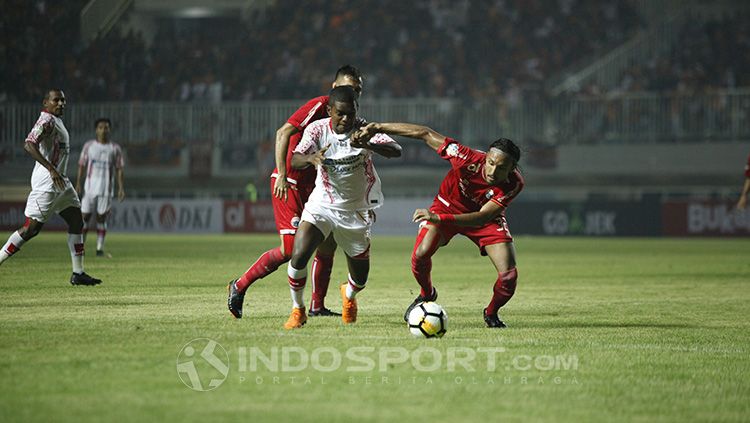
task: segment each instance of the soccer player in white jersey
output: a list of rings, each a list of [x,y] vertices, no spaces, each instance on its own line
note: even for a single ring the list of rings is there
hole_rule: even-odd
[[[83,223],[78,196],[66,174],[66,170],[70,151],[69,134],[61,118],[66,105],[65,95],[61,89],[50,89],[45,96],[41,114],[25,141],[24,148],[36,162],[31,179],[32,190],[27,200],[25,211],[26,221],[22,228],[11,235],[0,251],[0,265],[19,250],[23,244],[38,234],[51,214],[57,212],[68,224],[68,244],[72,260],[73,273],[69,282],[74,285],[93,285],[100,284],[101,280],[91,277],[84,272],[84,247],[82,231]]]
[[[85,143],[78,163],[79,165],[76,186],[76,192],[81,193],[81,182],[85,177],[81,209],[83,214],[84,228],[84,239],[88,230],[88,226],[92,213],[96,211],[96,225],[97,233],[96,256],[105,256],[104,245],[107,228],[107,219],[110,212],[115,190],[115,178],[118,186],[117,196],[120,203],[125,197],[123,177],[124,160],[122,151],[120,146],[110,140],[111,122],[108,118],[100,118],[95,121],[96,138]]]
[[[331,90],[327,106],[329,117],[313,122],[305,129],[302,139],[294,151],[291,164],[296,168],[302,168],[312,165],[317,167],[315,186],[303,210],[299,227],[295,236],[293,251],[288,267],[288,271],[293,307],[290,317],[284,325],[285,329],[299,328],[306,323],[307,319],[303,297],[307,276],[307,264],[318,246],[331,234],[347,256],[349,274],[347,283],[341,285],[340,290],[342,297],[342,320],[347,324],[355,322],[357,314],[356,294],[366,286],[369,270],[370,230],[374,219],[374,209],[383,204],[380,180],[374,168],[372,158],[373,151],[385,157],[400,157],[402,148],[389,136],[378,134],[368,141],[360,142],[350,139],[355,131],[364,122],[357,119],[358,95],[352,86],[339,86]]]

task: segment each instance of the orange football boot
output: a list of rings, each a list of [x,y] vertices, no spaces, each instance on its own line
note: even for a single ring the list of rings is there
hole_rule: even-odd
[[[356,299],[349,300],[346,294],[347,284],[346,282],[340,286],[340,290],[342,299],[342,321],[346,324],[348,324],[356,322],[357,316],[357,303]]]
[[[298,308],[294,307],[287,321],[284,325],[285,329],[289,330],[297,328],[301,328],[307,321],[307,316],[305,312],[305,307],[300,307]]]

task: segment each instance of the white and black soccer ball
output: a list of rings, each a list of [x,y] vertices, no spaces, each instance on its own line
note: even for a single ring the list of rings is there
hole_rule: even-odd
[[[409,314],[408,319],[408,323],[409,329],[413,336],[421,338],[428,338],[441,337],[446,333],[448,320],[447,312],[438,304],[434,302],[422,302],[413,308]]]

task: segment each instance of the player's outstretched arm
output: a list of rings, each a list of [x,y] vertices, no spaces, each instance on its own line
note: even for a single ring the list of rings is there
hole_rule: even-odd
[[[440,214],[434,213],[426,209],[418,209],[414,212],[413,221],[416,222],[426,221],[437,224],[444,223],[449,223],[457,226],[476,227],[482,226],[491,221],[498,218],[506,207],[501,206],[493,201],[487,201],[479,211],[459,214]]]
[[[394,135],[423,140],[428,146],[437,151],[445,141],[446,137],[431,128],[425,126],[407,123],[383,123],[371,122],[359,130],[358,138],[368,139],[378,133],[382,133],[390,135]]]
[[[382,134],[374,134],[374,136],[364,136],[358,132],[353,135],[350,141],[350,145],[357,148],[368,149],[378,154],[387,158],[396,158],[401,156],[402,152],[401,146],[390,137],[381,133]]]
[[[280,199],[285,199],[287,195],[288,185],[286,163],[287,149],[288,151],[291,136],[298,132],[297,128],[286,121],[276,132],[275,149],[275,155],[274,153],[277,171],[277,176],[274,184],[273,193],[274,196]]]
[[[41,153],[38,148],[37,145],[32,142],[27,141],[24,145],[25,150],[34,160],[38,162],[48,170],[52,179],[54,186],[62,191],[65,187],[65,181],[61,174],[57,170],[52,163],[47,160]]]

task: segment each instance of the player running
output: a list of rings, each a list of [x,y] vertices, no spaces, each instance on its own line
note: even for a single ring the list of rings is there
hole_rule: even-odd
[[[330,92],[327,108],[330,118],[318,120],[307,127],[301,141],[294,151],[291,163],[294,168],[316,167],[317,171],[314,190],[305,206],[295,238],[293,253],[288,266],[288,272],[293,308],[284,329],[300,328],[307,320],[303,296],[307,275],[307,264],[313,252],[330,234],[346,254],[349,272],[348,281],[340,286],[343,306],[341,319],[348,324],[356,321],[357,309],[356,294],[366,287],[369,270],[370,231],[374,218],[374,209],[383,204],[380,180],[373,166],[372,155],[376,153],[386,157],[397,157],[401,155],[401,147],[391,138],[381,134],[374,134],[366,141],[357,141],[350,138],[363,121],[357,119],[358,93],[351,86],[338,86]]]
[[[85,143],[80,157],[76,185],[76,192],[81,193],[81,183],[85,173],[85,183],[82,200],[82,208],[84,227],[84,240],[88,229],[88,223],[92,215],[92,211],[96,211],[96,225],[97,233],[96,256],[105,256],[104,245],[107,228],[107,219],[110,213],[115,189],[115,175],[117,180],[118,192],[118,199],[121,203],[125,196],[123,177],[124,160],[121,147],[110,140],[111,122],[108,118],[100,118],[95,121],[96,138]]]
[[[275,158],[277,167],[271,176],[272,203],[276,225],[281,239],[281,246],[267,251],[260,256],[243,275],[228,284],[228,310],[237,319],[242,318],[244,297],[249,286],[272,273],[291,258],[295,236],[303,208],[314,187],[315,177],[315,168],[294,169],[291,165],[293,152],[302,137],[302,133],[309,124],[328,116],[327,110],[328,96],[320,96],[310,100],[296,111],[276,132]],[[314,260],[312,281],[313,289],[310,316],[339,316],[323,305],[330,281],[336,244],[334,239],[330,238],[319,246]],[[351,86],[359,96],[362,90],[362,79],[360,71],[353,66],[345,65],[337,70],[332,88],[339,86]]]
[[[66,174],[70,150],[69,134],[61,118],[66,105],[65,95],[61,89],[52,89],[47,92],[42,103],[43,109],[37,121],[25,141],[24,148],[36,162],[31,179],[32,190],[27,200],[25,211],[26,221],[22,228],[13,233],[0,251],[0,265],[18,251],[23,244],[38,234],[52,213],[57,212],[68,224],[68,244],[71,256],[73,272],[69,282],[74,285],[99,285],[101,281],[84,273],[84,247],[82,231],[83,224],[78,196]]]
[[[472,149],[425,126],[403,123],[369,123],[356,134],[363,139],[378,134],[398,135],[422,140],[442,157],[450,162],[452,168],[445,177],[430,209],[419,209],[414,212],[413,220],[421,223],[412,255],[412,272],[422,291],[407,309],[403,320],[408,320],[409,313],[419,302],[436,300],[438,294],[431,281],[432,256],[456,234],[463,234],[479,246],[481,255],[488,255],[499,275],[494,284],[492,299],[482,313],[487,327],[502,328],[506,326],[498,316],[498,310],[510,300],[516,288],[517,274],[514,248],[504,211],[523,188],[524,180],[517,167],[520,156],[520,149],[509,139],[501,138],[491,144],[488,153]]]

